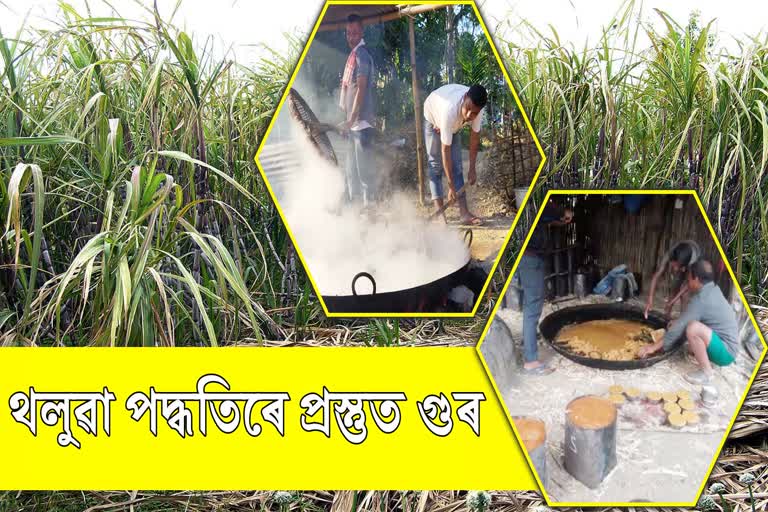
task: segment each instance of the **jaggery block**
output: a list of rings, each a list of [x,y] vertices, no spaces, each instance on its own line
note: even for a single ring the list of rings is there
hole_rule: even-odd
[[[665,402],[673,402],[671,403],[677,402],[678,398],[677,394],[673,392],[664,392],[663,394],[662,392],[662,397]]]
[[[687,421],[686,420],[681,413],[677,412],[678,413],[670,413],[668,416],[668,420],[671,426],[676,428],[680,428],[686,425]]]
[[[699,421],[699,415],[695,412],[691,410],[686,410],[682,412],[682,416],[686,421],[687,424],[697,424]]]
[[[617,405],[621,405],[621,404],[625,403],[625,398],[623,394],[615,393],[610,393],[608,399],[613,403]]]
[[[651,391],[646,393],[646,398],[651,401],[653,402],[657,402],[661,401],[662,397],[662,393],[657,391]]]

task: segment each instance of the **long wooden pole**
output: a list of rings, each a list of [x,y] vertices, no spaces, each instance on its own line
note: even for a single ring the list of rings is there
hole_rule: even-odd
[[[420,205],[424,207],[424,182],[423,159],[424,148],[423,143],[423,130],[421,110],[421,102],[419,93],[418,76],[416,66],[415,39],[414,26],[413,17],[409,17],[409,35],[410,57],[412,80],[412,85],[416,131],[416,143],[417,163],[418,179],[419,201]]]
[[[363,25],[367,25],[381,23],[398,19],[404,16],[412,16],[418,14],[429,12],[444,8],[444,5],[436,4],[425,4],[427,5],[393,6],[392,12],[376,15],[362,16],[362,20]],[[321,23],[318,28],[318,32],[342,30],[346,27],[346,21],[338,21],[332,22]]]

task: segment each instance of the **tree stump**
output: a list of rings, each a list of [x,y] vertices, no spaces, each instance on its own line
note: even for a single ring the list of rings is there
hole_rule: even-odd
[[[575,478],[590,488],[596,488],[617,464],[616,449],[617,409],[609,400],[595,396],[584,396],[572,400],[568,405],[566,411],[565,444],[565,468]]]
[[[543,487],[546,487],[547,477],[546,459],[547,455],[546,442],[546,432],[545,423],[540,419],[528,417],[515,417],[513,420],[524,447],[531,461]]]

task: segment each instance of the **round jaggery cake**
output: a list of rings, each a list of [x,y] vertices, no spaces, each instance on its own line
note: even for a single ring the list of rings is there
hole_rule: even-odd
[[[611,394],[619,394],[623,392],[623,387],[620,385],[611,385],[608,389]]]
[[[632,387],[634,388],[628,388],[625,393],[630,398],[637,398],[641,396],[641,391],[637,388]]]
[[[682,417],[685,419],[687,424],[697,424],[699,421],[699,415],[695,412],[691,410],[684,410],[682,413]]]
[[[679,400],[678,405],[684,410],[691,410],[695,409],[695,404],[692,400],[688,399],[683,399]]]
[[[613,403],[617,405],[620,405],[626,402],[624,395],[619,393],[610,393],[608,399]]]
[[[690,399],[690,392],[686,390],[678,390],[676,393],[677,397],[684,400],[686,399]]]
[[[678,398],[677,394],[674,392],[664,392],[663,394],[662,392],[662,397],[665,402],[675,402],[679,399]]]
[[[646,393],[646,398],[651,401],[654,402],[659,402],[662,398],[662,393],[657,391],[651,391]]]
[[[668,420],[671,426],[678,428],[685,426],[687,422],[684,416],[680,413],[670,413],[668,416]]]
[[[517,417],[513,418],[516,428],[527,451],[530,452],[543,444],[546,438],[545,422],[536,418],[524,417]]]
[[[566,416],[569,423],[575,426],[585,429],[599,429],[607,427],[616,421],[617,413],[616,406],[608,399],[592,395],[588,395],[574,399],[567,405],[566,412]]]
[[[664,405],[664,410],[670,414],[675,413],[680,414],[681,410],[680,406],[675,403],[671,402],[666,402]]]

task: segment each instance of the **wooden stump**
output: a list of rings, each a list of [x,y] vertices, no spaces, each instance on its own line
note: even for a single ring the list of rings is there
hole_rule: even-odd
[[[546,460],[547,456],[546,441],[546,432],[545,423],[540,419],[529,417],[513,417],[515,426],[519,434],[525,449],[544,488],[547,484],[547,473]]]
[[[565,468],[575,478],[590,488],[596,488],[615,466],[617,462],[616,451],[617,409],[609,400],[595,396],[584,396],[572,400],[568,405],[566,411],[565,444]]]

